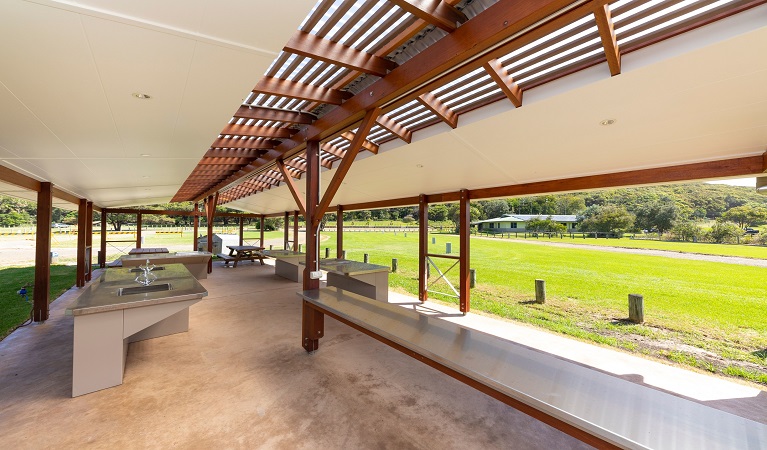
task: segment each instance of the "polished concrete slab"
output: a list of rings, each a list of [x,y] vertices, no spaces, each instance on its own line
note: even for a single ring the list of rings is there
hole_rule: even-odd
[[[123,385],[75,398],[70,397],[72,369],[72,319],[62,313],[80,292],[74,289],[52,305],[50,321],[21,328],[0,343],[0,435],[6,448],[158,448],[514,448],[526,449],[587,448],[583,444],[332,319],[326,319],[326,335],[318,352],[309,356],[300,345],[300,301],[296,293],[300,285],[276,276],[271,266],[245,265],[234,268],[216,267],[210,278],[201,281],[210,295],[190,309],[190,328],[188,332],[130,344]]]

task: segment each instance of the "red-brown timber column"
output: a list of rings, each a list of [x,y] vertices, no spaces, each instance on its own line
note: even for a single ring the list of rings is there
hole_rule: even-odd
[[[299,212],[294,210],[293,217],[293,250],[298,252],[299,248]]]
[[[136,215],[136,248],[141,248],[142,234],[142,214],[143,213],[139,212]]]
[[[35,273],[33,297],[33,321],[42,322],[48,319],[49,313],[50,267],[51,237],[52,207],[52,186],[50,182],[40,182],[40,189],[37,194],[37,214],[35,260]]]
[[[289,244],[289,212],[286,211],[284,214],[284,244],[283,249],[288,250],[290,249]]]
[[[101,228],[99,260],[98,263],[101,268],[106,268],[106,260],[107,238],[107,209],[102,207],[101,216]]]
[[[343,213],[344,209],[342,205],[338,205],[337,208],[337,253],[336,257],[340,260],[343,256],[343,225],[344,221],[343,218]]]
[[[87,203],[86,199],[80,199],[78,207],[78,225],[77,250],[76,286],[81,287],[85,286],[85,252],[87,228],[86,222],[87,210]]]
[[[427,279],[426,275],[427,271],[428,236],[428,203],[425,195],[421,194],[419,197],[419,211],[418,215],[419,219],[419,273],[418,277],[419,283],[419,299],[422,303],[428,300],[427,283]]]
[[[461,312],[466,313],[470,311],[470,215],[470,194],[468,190],[464,189],[460,191],[460,203],[459,212],[460,222],[459,239],[460,243],[459,268],[460,281],[459,294],[459,304]]]
[[[244,225],[244,221],[243,216],[239,217],[239,244],[237,245],[243,246],[243,239]]]
[[[316,213],[320,202],[319,193],[319,175],[320,165],[319,154],[320,150],[318,141],[308,141],[306,148],[306,214],[305,218],[306,224],[306,265],[303,276],[303,291],[319,289],[320,280],[311,278],[310,273],[317,270],[319,257],[318,246],[319,239],[318,228],[312,225],[316,222]],[[302,346],[308,352],[316,351],[319,346],[319,339],[324,336],[324,315],[309,306],[308,302],[304,301],[302,311]]]
[[[86,255],[85,278],[85,282],[91,281],[92,277],[92,269],[93,229],[93,202],[89,201],[86,208],[87,221],[86,224],[87,231],[86,238]]]
[[[193,251],[197,251],[198,249],[199,222],[199,204],[196,202],[194,205],[194,212],[195,214],[193,218]]]
[[[264,233],[265,219],[264,215],[260,215],[260,246],[265,248]]]
[[[218,191],[217,193],[208,197],[206,207],[207,229],[207,251],[211,254],[213,251],[213,226],[215,215],[215,210],[217,205],[218,197]],[[212,273],[212,257],[208,263],[208,273]]]

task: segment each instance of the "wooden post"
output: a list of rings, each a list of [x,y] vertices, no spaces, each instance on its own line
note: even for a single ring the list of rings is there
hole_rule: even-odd
[[[102,207],[101,216],[101,225],[100,248],[100,254],[99,265],[102,269],[106,267],[106,263],[107,239],[107,209]]]
[[[307,141],[306,146],[306,199],[305,203],[306,209],[306,265],[303,275],[303,290],[319,290],[320,280],[311,278],[311,272],[317,270],[319,257],[318,252],[319,237],[317,231],[317,227],[313,226],[316,220],[317,211],[320,201],[319,196],[320,192],[319,179],[320,161],[319,156],[320,150],[318,141]],[[302,311],[302,347],[308,352],[316,351],[319,346],[319,340],[324,334],[324,315],[309,306],[308,302],[304,301]]]
[[[35,322],[42,322],[48,319],[49,315],[50,266],[52,207],[52,186],[50,182],[40,182],[40,189],[37,194],[37,213],[35,259],[35,272],[33,298],[33,308],[32,317]],[[22,286],[13,286],[17,289]]]
[[[87,218],[86,225],[87,232],[86,237],[86,253],[85,280],[86,282],[91,281],[92,277],[92,252],[93,244],[92,240],[93,234],[93,202],[88,201],[86,208],[86,214]]]
[[[290,249],[289,242],[289,212],[286,211],[284,214],[284,242],[283,249],[288,250]]]
[[[392,273],[396,273],[398,269],[398,260],[397,258],[393,258],[392,261]]]
[[[218,191],[215,194],[208,197],[206,206],[207,232],[207,251],[211,253],[213,252],[213,228],[215,216],[215,212],[218,200]],[[212,273],[212,257],[208,263],[208,273]]]
[[[86,232],[87,234],[86,225],[87,202],[86,199],[80,199],[78,207],[78,225],[77,248],[76,286],[79,288],[85,286],[85,262]]]
[[[476,286],[476,269],[471,269],[469,270],[470,278],[470,288],[475,288]]]
[[[428,203],[427,198],[423,193],[419,197],[419,257],[419,270],[418,274],[419,286],[419,299],[422,303],[428,300],[427,284],[428,276],[427,256],[428,252]]]
[[[459,301],[460,311],[467,314],[470,310],[470,282],[469,278],[470,258],[470,196],[468,190],[464,189],[460,191],[460,204],[459,211],[460,223],[459,238],[460,242],[459,269],[460,278]]]
[[[536,303],[543,304],[545,303],[546,297],[545,280],[539,279],[535,279],[535,285]]]
[[[342,205],[338,205],[337,208],[337,252],[336,258],[345,258],[345,255],[343,253],[343,212],[344,210]]]
[[[136,248],[141,248],[142,246],[142,214],[143,213],[139,212],[136,215]]]
[[[199,203],[195,202],[194,207],[194,211],[195,215],[193,217],[193,250],[198,252],[198,246],[199,224]]]
[[[244,238],[243,240],[244,228],[244,221],[242,216],[240,216],[239,219],[239,244],[237,245],[243,246]]]
[[[260,245],[261,247],[265,247],[264,237],[264,233],[265,219],[264,215],[260,215]]]
[[[369,263],[369,255],[368,253],[364,253],[363,256],[363,262],[365,263]]]
[[[299,212],[294,210],[293,219],[293,251],[300,251],[299,244],[298,245],[299,239]]]
[[[644,322],[644,313],[643,296],[636,294],[628,294],[629,308],[629,321],[640,324]]]
[[[325,249],[325,259],[328,259],[329,257],[330,250],[327,246]]]

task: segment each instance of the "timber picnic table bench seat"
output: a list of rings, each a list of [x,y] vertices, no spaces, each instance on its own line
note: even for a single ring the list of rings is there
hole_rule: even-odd
[[[767,425],[744,418],[680,397],[617,377],[581,364],[474,329],[401,306],[377,301],[335,287],[299,292],[304,301],[304,306],[334,318],[509,405],[598,448],[663,449],[767,449]]]
[[[253,246],[226,246],[230,250],[229,254],[224,254],[222,253],[215,255],[223,261],[225,266],[228,266],[230,262],[233,262],[233,268],[237,267],[238,262],[248,260],[254,263],[257,258],[263,266],[265,264],[263,260],[264,256],[262,252],[265,247]]]

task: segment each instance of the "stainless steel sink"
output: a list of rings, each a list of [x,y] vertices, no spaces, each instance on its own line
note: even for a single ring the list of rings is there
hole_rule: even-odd
[[[166,291],[172,290],[172,287],[170,283],[161,283],[145,286],[135,286],[119,288],[116,295],[120,296],[136,294],[141,294],[153,292]]]
[[[132,268],[128,271],[132,273],[144,272],[142,271],[144,270],[137,267],[136,268]],[[152,269],[152,271],[165,270],[164,266],[157,266]]]

